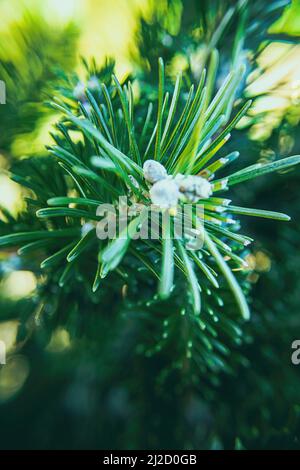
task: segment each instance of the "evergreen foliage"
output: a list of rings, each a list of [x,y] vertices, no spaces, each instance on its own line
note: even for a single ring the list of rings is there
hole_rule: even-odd
[[[250,145],[245,130],[234,129],[249,107],[241,88],[250,66],[243,47],[255,49],[287,2],[272,2],[260,12],[260,2],[183,2],[175,0],[169,3],[169,16],[158,5],[151,22],[141,19],[139,53],[134,55],[136,71],[120,83],[114,75],[114,62],[110,59],[100,68],[93,62],[86,66],[86,79],[62,73],[47,109],[57,111],[61,116],[52,135],[54,142],[43,158],[30,157],[12,164],[11,177],[26,189],[27,210],[15,219],[4,207],[2,213],[0,246],[10,261],[34,271],[40,280],[36,296],[16,304],[6,305],[1,318],[5,320],[13,318],[18,307],[21,324],[18,334],[18,347],[32,358],[35,372],[29,379],[22,395],[2,411],[17,421],[25,399],[24,421],[30,423],[33,415],[33,431],[27,441],[18,441],[21,447],[31,446],[31,437],[46,429],[37,440],[39,447],[166,448],[260,448],[277,446],[284,435],[284,447],[297,447],[298,410],[293,390],[296,372],[288,368],[280,377],[287,385],[273,391],[272,384],[278,384],[278,368],[291,338],[293,325],[286,326],[279,299],[275,307],[251,281],[255,268],[247,263],[251,258],[253,234],[262,240],[265,234],[264,246],[283,259],[291,238],[287,224],[281,224],[284,236],[274,243],[271,234],[278,222],[267,221],[261,227],[245,222],[249,232],[241,233],[242,216],[269,218],[284,222],[289,220],[278,189],[297,178],[290,173],[269,175],[291,169],[300,162],[299,154],[263,163],[257,161],[255,145],[248,153],[245,167],[243,153]],[[137,205],[150,206],[155,183],[146,178],[145,163],[150,161],[160,163],[169,175],[168,184],[181,175],[199,177],[209,183],[212,194],[192,202],[188,197],[176,199],[175,207],[161,208],[161,213],[171,211],[171,219],[159,219],[164,233],[173,232],[175,218],[188,202],[203,204],[204,246],[198,251],[187,250],[188,239],[132,240],[132,233],[111,241],[99,240],[96,235],[97,207],[104,202],[116,205],[119,196],[127,196],[133,210],[129,225],[135,234],[142,220]],[[61,331],[67,331],[73,345],[63,353],[61,362],[44,351]],[[68,417],[72,435],[55,438],[55,430],[62,417],[53,423],[49,417],[51,411]],[[47,410],[40,407],[30,415],[31,402],[48,401],[52,391],[60,399]],[[187,67],[174,77],[174,58],[179,52],[187,58]],[[279,395],[284,396],[292,422],[286,422],[284,405],[278,407]],[[200,59],[196,70],[188,59],[198,52]],[[8,431],[3,445],[11,446],[12,436]],[[273,276],[286,275],[280,267]],[[267,209],[274,209],[274,193],[278,212]],[[278,357],[274,351],[274,343],[278,344]],[[272,274],[263,285],[273,282]],[[243,166],[236,160],[240,152]]]

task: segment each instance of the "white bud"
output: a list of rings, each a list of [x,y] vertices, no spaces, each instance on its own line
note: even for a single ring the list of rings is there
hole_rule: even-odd
[[[84,236],[89,232],[95,228],[95,227],[92,223],[88,222],[83,225],[82,224],[81,231],[81,235]]]
[[[185,199],[191,202],[196,202],[200,199],[205,199],[209,197],[212,193],[212,187],[209,181],[203,177],[192,175],[186,175],[179,174],[175,176],[175,181],[178,186],[179,190],[182,194]]]
[[[173,43],[173,37],[168,34],[164,34],[164,36],[162,38],[162,44],[166,47],[171,47]]]
[[[173,208],[177,206],[178,200],[180,195],[178,187],[174,180],[170,179],[162,179],[153,185],[150,191],[150,195],[152,203],[158,206],[163,209]]]
[[[98,76],[92,75],[89,79],[87,83],[87,87],[92,90],[97,90],[99,87],[99,81],[97,77]]]
[[[167,177],[167,172],[164,166],[160,163],[154,160],[146,160],[143,166],[144,177],[147,181],[151,183],[155,183]]]
[[[91,104],[87,101],[83,101],[82,104],[82,105],[85,110],[87,114],[90,114],[91,113],[93,108],[92,108]]]
[[[81,101],[85,100],[85,84],[81,81],[79,81],[73,90],[73,95],[77,100]]]

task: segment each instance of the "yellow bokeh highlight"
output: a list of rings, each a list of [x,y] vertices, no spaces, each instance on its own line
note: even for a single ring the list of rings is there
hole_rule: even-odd
[[[291,5],[286,8],[283,14],[270,28],[269,31],[271,33],[283,33],[296,36],[300,35],[300,0],[292,0]]]
[[[12,350],[16,343],[16,339],[19,325],[19,321],[15,320],[9,320],[11,321],[0,322],[0,341],[3,341],[5,345],[6,350],[6,354]]]
[[[102,61],[107,55],[116,59],[116,72],[120,79],[131,71],[130,59],[128,52],[129,47],[133,42],[136,29],[136,19],[137,13],[142,6],[146,4],[146,1],[137,2],[132,0],[102,0],[99,1],[93,0],[86,2],[80,22],[82,33],[79,44],[79,54],[88,58],[95,57],[97,61]]]
[[[78,57],[83,56],[88,60],[94,57],[100,65],[107,56],[116,58],[116,72],[120,79],[131,71],[129,49],[134,46],[135,33],[137,28],[137,16],[142,12],[146,15],[150,8],[148,0],[42,0],[4,0],[0,5],[0,16],[5,18],[5,22],[1,22],[0,30],[2,34],[7,31],[6,47],[10,48],[10,54],[15,55],[16,51],[9,45],[10,31],[11,25],[21,20],[25,12],[41,15],[47,23],[60,26],[72,22],[79,28],[80,36],[78,47]]]
[[[29,364],[28,360],[25,356],[17,355],[8,358],[7,363],[1,367],[0,372],[0,402],[6,401],[14,396],[17,392],[21,390],[29,374]]]
[[[12,153],[17,156],[26,156],[31,154],[42,153],[45,151],[45,146],[53,145],[53,139],[49,132],[58,121],[61,116],[55,113],[44,119],[40,120],[37,126],[31,133],[21,134],[17,135],[11,147]]]
[[[65,350],[70,348],[71,344],[69,332],[63,328],[58,328],[52,335],[50,341],[47,346],[47,351],[55,353],[59,353],[65,351]]]
[[[252,254],[248,254],[245,258],[251,270],[254,270],[258,272],[266,272],[270,271],[271,267],[271,260],[269,256],[264,252],[260,250]]]
[[[257,68],[254,73],[249,76],[246,92],[246,96],[255,99],[249,112],[249,116],[243,120],[238,127],[248,124],[251,119],[259,116],[258,121],[252,126],[249,136],[254,140],[264,140],[270,137],[274,128],[278,127],[285,118],[288,121],[293,125],[297,125],[300,120],[300,45],[286,43],[272,42],[260,54],[257,61]]]
[[[12,300],[17,300],[32,295],[36,288],[37,284],[37,279],[35,275],[30,271],[21,271],[14,271],[5,275],[0,285],[0,294],[5,298]]]
[[[291,85],[284,91],[288,94],[291,94],[291,86],[294,82],[299,80],[300,76],[299,64],[300,52],[300,45],[293,45],[286,43],[281,43],[273,42],[263,50],[258,59],[257,63],[258,67],[263,73],[247,87],[246,92],[249,97],[268,92],[283,85]]]
[[[22,191],[20,185],[14,182],[5,174],[0,174],[0,205],[7,209],[13,216],[17,215],[22,209],[24,205],[22,198]],[[0,211],[1,214],[1,208]]]

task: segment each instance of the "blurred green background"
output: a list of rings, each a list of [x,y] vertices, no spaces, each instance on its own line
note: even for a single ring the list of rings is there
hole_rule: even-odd
[[[278,448],[299,448],[300,369],[290,363],[291,342],[300,337],[300,307],[299,170],[291,174],[271,177],[240,190],[237,197],[251,207],[264,207],[276,200],[276,209],[292,215],[292,222],[284,226],[271,222],[245,222],[245,227],[256,242],[249,259],[254,269],[252,276],[252,320],[245,328],[246,341],[242,349],[246,362],[231,375],[221,374],[218,387],[201,393],[188,384],[177,390],[173,377],[161,388],[153,382],[160,364],[133,358],[129,336],[126,350],[120,351],[120,344],[110,344],[104,334],[99,331],[100,349],[91,347],[85,340],[73,342],[67,329],[60,328],[48,335],[41,331],[39,337],[20,346],[17,341],[20,318],[36,308],[38,278],[30,263],[23,265],[14,251],[1,251],[0,256],[0,340],[5,342],[9,354],[6,366],[0,366],[0,448]],[[46,145],[52,141],[49,132],[58,117],[43,104],[60,84],[60,70],[85,77],[81,57],[102,64],[108,56],[116,60],[116,74],[121,79],[132,73],[140,78],[139,86],[144,86],[144,76],[151,80],[152,62],[160,54],[165,58],[170,76],[181,68],[197,76],[197,67],[205,55],[205,47],[218,24],[217,19],[238,2],[212,2],[152,0],[1,0],[0,5],[0,79],[6,82],[7,104],[0,106],[0,230],[5,232],[6,206],[17,220],[23,213],[25,191],[8,177],[8,169],[28,155],[44,158]],[[268,161],[300,152],[299,124],[300,116],[300,1],[291,2],[251,2],[253,10],[244,44],[248,78],[242,95],[254,99],[250,111],[234,134],[234,144],[246,162]],[[234,23],[219,48],[226,70]],[[122,321],[109,326],[111,332],[126,327]],[[200,22],[203,8],[207,13],[207,22]]]

